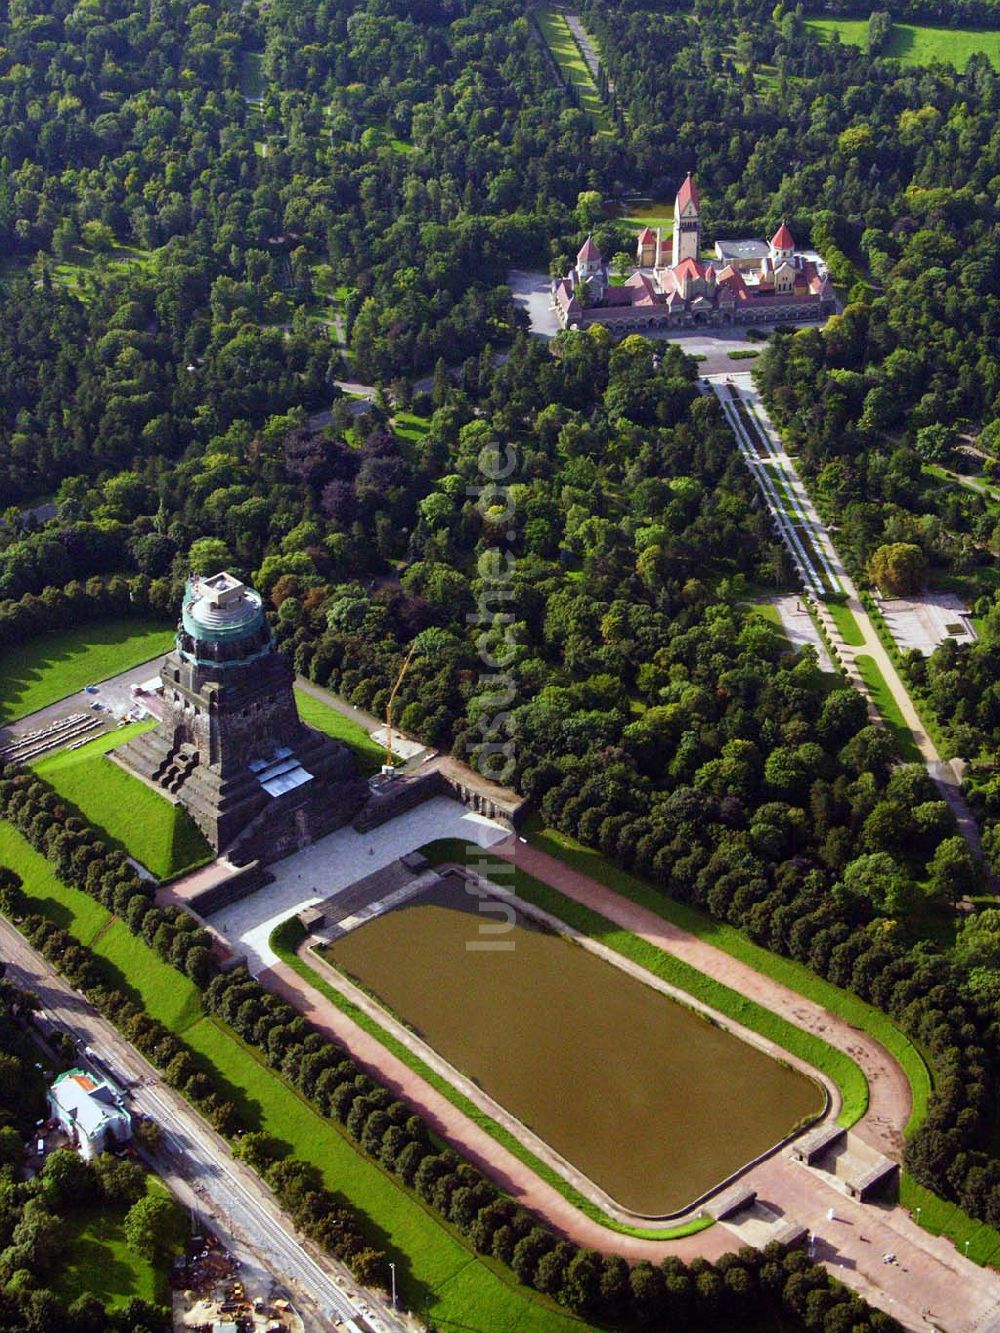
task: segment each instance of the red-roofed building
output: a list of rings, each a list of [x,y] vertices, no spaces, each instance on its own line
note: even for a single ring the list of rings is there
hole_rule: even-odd
[[[776,264],[780,261],[792,258],[795,250],[793,236],[787,224],[784,220],[772,238],[769,245],[771,258]]]
[[[701,258],[700,203],[694,180],[689,173],[675,197],[671,260],[667,265],[660,230],[645,226],[636,237],[637,268],[621,286],[610,283],[606,264],[591,237],[586,240],[569,275],[552,284],[553,301],[564,327],[584,327],[600,322],[618,334],[641,333],[686,326],[789,321],[817,318],[836,312],[836,301],[822,261],[818,255],[797,253],[790,227],[783,221],[769,243],[758,239],[715,242],[716,260]]]
[[[603,265],[603,259],[600,251],[589,235],[577,255],[577,269],[582,277],[588,277],[599,273]]]
[[[690,204],[696,212],[700,210],[700,202],[698,192],[692,175],[689,171],[676,195],[675,208],[683,215],[684,211]]]
[[[687,258],[698,259],[700,252],[700,201],[691,173],[688,173],[675,198],[673,231],[672,262],[674,267]]]
[[[640,267],[651,268],[658,265],[658,259],[660,247],[660,238],[659,229],[655,231],[647,226],[639,234],[637,241],[637,262]]]

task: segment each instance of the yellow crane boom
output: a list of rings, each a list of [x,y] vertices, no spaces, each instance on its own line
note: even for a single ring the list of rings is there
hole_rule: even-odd
[[[393,706],[395,698],[413,657],[416,647],[415,640],[411,645],[387,702],[386,713],[386,726],[387,746],[385,766],[385,771],[393,772],[393,753],[392,749],[393,727]]]

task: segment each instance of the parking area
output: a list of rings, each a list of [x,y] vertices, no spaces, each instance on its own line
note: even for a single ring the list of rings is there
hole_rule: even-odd
[[[911,598],[884,598],[877,595],[876,600],[893,638],[903,652],[913,649],[928,657],[948,637],[959,643],[971,643],[979,637],[972,623],[970,610],[955,593],[943,590],[932,590]]]
[[[0,729],[0,746],[9,745],[33,733],[54,733],[62,726],[83,713],[109,727],[124,721],[137,720],[148,712],[142,700],[133,695],[132,688],[158,676],[163,660],[162,655],[107,680],[87,687]],[[66,737],[67,742],[77,738],[75,733]]]
[[[514,269],[507,274],[507,282],[513,293],[515,305],[526,311],[530,321],[530,332],[547,339],[554,337],[561,329],[552,301],[551,280],[546,272]]]

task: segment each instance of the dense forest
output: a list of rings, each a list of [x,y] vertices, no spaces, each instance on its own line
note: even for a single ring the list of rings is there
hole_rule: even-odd
[[[696,362],[671,345],[593,331],[532,339],[504,281],[511,266],[562,270],[589,229],[607,255],[631,243],[621,199],[631,193],[669,201],[685,170],[698,173],[706,236],[768,233],[783,217],[827,258],[844,307],[824,328],[772,334],[755,374],[850,567],[862,576],[884,543],[919,547],[931,581],[966,595],[981,627],[979,642],[907,664],[955,753],[973,761],[970,782],[987,822],[1000,820],[999,508],[987,483],[1000,465],[1000,214],[1000,79],[985,57],[920,70],[818,37],[788,5],[678,6],[595,0],[580,6],[616,88],[612,130],[602,133],[558,83],[520,3],[504,0],[148,4],[19,0],[0,16],[0,232],[5,319],[0,329],[0,629],[5,644],[125,608],[169,612],[187,572],[230,566],[263,592],[279,643],[300,672],[379,713],[410,645],[417,644],[396,712],[399,725],[523,791],[548,823],[887,1010],[933,1057],[937,1079],[930,1118],[906,1150],[911,1173],[976,1216],[1000,1225],[1000,1162],[994,1157],[1000,936],[987,911],[942,942],[926,929],[934,908],[981,888],[983,875],[922,768],[900,764],[889,733],[869,724],[863,700],[751,610],[763,591],[793,586],[793,574],[714,400],[699,393]],[[907,0],[892,16],[985,23],[998,17],[987,0]],[[334,384],[355,377],[379,390],[364,411]],[[43,523],[20,511],[52,495],[58,516]],[[1000,835],[987,828],[985,851],[1000,866]],[[978,492],[949,478],[970,471],[984,481]]]

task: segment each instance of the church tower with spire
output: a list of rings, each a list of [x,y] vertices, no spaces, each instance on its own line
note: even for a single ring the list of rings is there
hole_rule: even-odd
[[[698,260],[700,253],[700,207],[698,193],[690,172],[688,173],[675,198],[673,229],[672,265],[676,266],[686,259]]]

